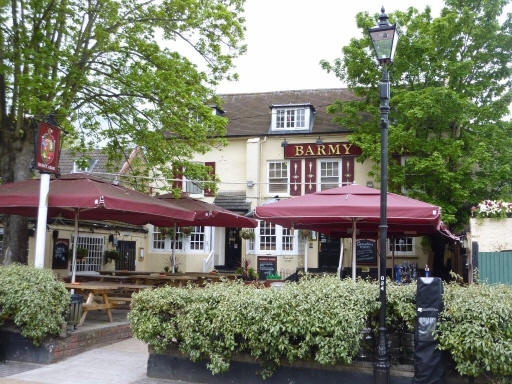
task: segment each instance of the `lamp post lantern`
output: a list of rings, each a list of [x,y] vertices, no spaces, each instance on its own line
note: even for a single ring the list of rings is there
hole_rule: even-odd
[[[386,311],[386,268],[387,234],[387,176],[388,154],[388,127],[389,123],[388,118],[389,113],[390,85],[387,65],[392,62],[398,38],[398,34],[396,29],[396,25],[390,25],[388,21],[388,17],[383,7],[382,7],[378,26],[368,30],[378,62],[383,68],[383,73],[379,88],[380,92],[380,108],[381,116],[380,120],[381,136],[381,179],[380,202],[379,248],[380,249],[379,262],[380,268],[379,283],[380,301],[378,338],[377,351],[377,355],[374,367],[374,378],[376,384],[389,384],[389,376],[390,364],[387,346]]]

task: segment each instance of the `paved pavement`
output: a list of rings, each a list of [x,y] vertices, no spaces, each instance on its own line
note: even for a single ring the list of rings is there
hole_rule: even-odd
[[[129,339],[111,345],[91,350],[50,365],[45,365],[11,362],[0,364],[0,379],[0,383],[5,384],[194,384],[181,381],[152,379],[146,377],[146,367],[148,356],[147,345],[135,339]]]

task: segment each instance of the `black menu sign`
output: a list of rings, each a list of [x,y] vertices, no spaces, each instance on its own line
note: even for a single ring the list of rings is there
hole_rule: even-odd
[[[267,256],[263,257],[258,257],[258,270],[259,278],[262,279],[266,279],[266,276],[271,275],[276,275],[277,273],[277,257],[270,257]]]
[[[376,264],[376,242],[372,240],[356,240],[356,260],[357,264]]]
[[[67,268],[68,257],[69,251],[69,239],[57,239],[54,243],[53,255],[52,268],[55,269],[63,269]]]

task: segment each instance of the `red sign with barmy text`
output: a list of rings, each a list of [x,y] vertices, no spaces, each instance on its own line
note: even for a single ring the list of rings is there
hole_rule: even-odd
[[[355,156],[360,156],[362,152],[361,148],[348,142],[329,142],[327,143],[319,144],[313,143],[293,144],[289,144],[285,147],[284,152],[285,158],[305,158],[332,157]]]
[[[36,145],[36,157],[35,168],[44,173],[58,173],[59,153],[60,135],[61,133],[59,128],[46,123],[40,123],[39,126]]]

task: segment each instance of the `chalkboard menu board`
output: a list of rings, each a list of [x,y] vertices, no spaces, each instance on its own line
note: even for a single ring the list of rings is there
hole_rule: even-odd
[[[258,270],[259,278],[262,279],[266,279],[267,274],[268,275],[276,275],[277,273],[277,258],[275,257],[270,257],[264,256],[266,257],[258,257]]]
[[[67,268],[68,257],[69,251],[69,239],[57,239],[54,243],[53,255],[52,266],[53,269],[63,269]]]
[[[357,264],[376,264],[376,242],[372,240],[356,240],[356,260]]]

